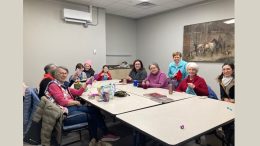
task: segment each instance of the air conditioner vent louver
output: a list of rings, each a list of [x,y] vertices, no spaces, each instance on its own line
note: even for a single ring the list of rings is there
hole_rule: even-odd
[[[157,5],[150,2],[142,2],[137,4],[136,3],[136,7],[143,8],[150,8],[155,6]]]

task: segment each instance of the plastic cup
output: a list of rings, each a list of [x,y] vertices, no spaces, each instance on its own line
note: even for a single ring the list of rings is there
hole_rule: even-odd
[[[137,87],[138,85],[138,81],[136,80],[133,81],[133,86]]]
[[[123,84],[127,84],[127,79],[124,78],[123,80]]]
[[[104,91],[103,96],[104,102],[109,102],[109,93],[105,92]]]
[[[143,89],[147,89],[147,85],[145,84],[142,85]]]

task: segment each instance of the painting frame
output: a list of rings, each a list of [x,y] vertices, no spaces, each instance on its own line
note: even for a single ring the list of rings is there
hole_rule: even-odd
[[[210,62],[214,63],[235,62],[235,41],[234,43],[235,35],[235,23],[230,22],[235,18],[229,18],[227,19],[217,20],[208,22],[204,22],[195,24],[185,25],[183,31],[183,59],[189,62]]]

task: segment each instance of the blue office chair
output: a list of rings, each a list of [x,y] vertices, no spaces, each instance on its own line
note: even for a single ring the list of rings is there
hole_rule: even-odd
[[[209,85],[207,85],[208,89],[208,94],[209,92],[208,98],[219,100],[216,94]]]
[[[60,143],[61,146],[62,144],[62,136],[72,132],[79,132],[80,136],[80,139],[76,141],[70,142],[66,144],[63,145],[63,146],[72,144],[73,143],[77,142],[82,140],[82,136],[81,132],[84,130],[88,130],[87,114],[83,112],[75,111],[69,115],[63,120],[62,129],[61,128],[62,133]]]
[[[36,109],[40,101],[39,96],[38,98],[38,93],[37,88],[27,87],[29,88],[26,88],[25,92],[25,96],[23,98],[23,129],[24,135],[27,133],[31,125],[32,121],[32,116]]]

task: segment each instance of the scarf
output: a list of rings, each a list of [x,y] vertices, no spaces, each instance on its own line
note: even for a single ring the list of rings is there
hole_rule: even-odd
[[[189,86],[188,86],[185,92],[188,94],[196,95],[195,91],[194,90],[194,89]]]
[[[223,76],[222,81],[222,83],[226,88],[227,84],[228,86],[231,81],[232,81],[233,77],[225,77]]]

